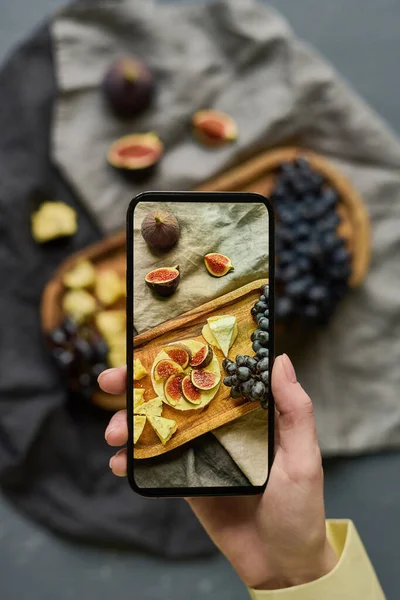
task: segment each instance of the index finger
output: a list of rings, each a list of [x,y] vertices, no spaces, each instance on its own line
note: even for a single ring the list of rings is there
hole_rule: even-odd
[[[111,368],[104,371],[99,375],[98,380],[99,385],[101,389],[105,392],[110,394],[117,395],[124,394],[126,391],[126,366],[116,368]]]

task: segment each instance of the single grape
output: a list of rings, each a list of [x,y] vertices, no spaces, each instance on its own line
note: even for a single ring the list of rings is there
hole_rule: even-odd
[[[343,246],[336,249],[335,250],[332,257],[333,261],[338,264],[348,263],[350,259],[350,254],[347,249]]]
[[[265,285],[261,286],[261,291],[263,295],[264,295],[267,300],[269,296],[269,284],[263,284]]]
[[[229,361],[229,362],[225,368],[226,373],[229,375],[233,375],[236,373],[237,367],[236,363],[232,362],[234,361]]]
[[[73,365],[74,361],[74,357],[73,353],[69,350],[57,347],[52,350],[51,354],[62,371],[68,372]]]
[[[247,398],[250,398],[251,396],[251,392],[254,384],[254,380],[250,379],[251,380],[246,381],[241,384],[241,391],[243,395]]]
[[[237,377],[239,381],[247,381],[251,376],[251,372],[249,368],[245,366],[240,366],[237,371]]]
[[[321,285],[316,285],[312,287],[311,287],[308,292],[308,298],[313,302],[319,303],[324,301],[328,299],[329,297],[329,292],[327,288],[325,286]]]
[[[251,370],[249,371],[255,372],[257,365],[257,360],[254,359],[256,358],[251,357],[247,357],[247,359],[245,365]]]
[[[265,331],[261,331],[256,339],[264,345],[267,345],[269,341],[269,332]]]
[[[276,314],[276,318],[281,320],[286,319],[293,314],[294,308],[294,303],[292,299],[286,296],[281,297],[277,298],[275,313]]]
[[[256,381],[252,389],[252,397],[256,399],[256,400],[260,400],[263,399],[264,395],[265,395],[266,391],[265,385],[260,381]]]
[[[265,317],[264,317],[259,321],[258,326],[259,324],[259,329],[263,331],[269,331],[270,326],[269,321],[269,319]]]
[[[230,391],[230,396],[235,399],[242,397],[242,393],[241,390],[236,387],[232,387]]]
[[[251,340],[252,342],[258,339],[258,335],[261,333],[261,329],[256,329],[251,335]]]
[[[59,327],[60,328],[56,328],[49,332],[48,337],[49,341],[53,344],[57,346],[62,346],[67,342],[67,338],[65,330],[63,328]]]
[[[265,294],[261,294],[259,298],[259,301],[266,303],[268,306],[268,299],[263,295]]]
[[[230,363],[230,360],[226,358],[222,361],[222,367],[225,371],[227,365]]]
[[[256,319],[257,324],[258,324],[260,320],[264,317],[264,313],[258,313]]]
[[[255,358],[258,358],[258,362],[261,362],[261,360],[269,356],[269,351],[267,348],[263,347],[262,347],[256,351],[257,353],[257,354]]]
[[[265,310],[263,314],[265,315],[264,316],[268,318],[269,316],[269,309]]]
[[[269,367],[269,358],[268,356],[259,361],[257,365],[257,369],[258,373],[261,373],[265,371],[268,371]]]
[[[258,312],[255,306],[253,306],[250,311],[251,315],[252,315],[253,319],[256,319]]]
[[[223,380],[224,385],[230,387],[232,384],[232,377],[228,377],[230,376],[226,377]]]
[[[264,312],[268,307],[268,305],[264,302],[259,301],[254,305],[258,312]]]
[[[263,346],[263,344],[257,340],[252,343],[252,349],[256,352],[258,352]]]
[[[93,361],[94,357],[94,349],[88,341],[82,337],[77,337],[74,341],[74,347],[77,357],[89,363]]]
[[[245,356],[241,355],[237,355],[235,360],[238,367],[243,366],[245,363]]]
[[[79,326],[76,321],[69,317],[67,317],[63,322],[62,326],[69,338],[70,337],[74,336],[78,333]]]
[[[232,375],[231,377],[230,375],[231,386],[236,386],[238,384],[238,380],[237,375]]]
[[[265,371],[263,371],[260,375],[260,381],[266,386],[270,385],[269,384],[269,371],[267,370]]]

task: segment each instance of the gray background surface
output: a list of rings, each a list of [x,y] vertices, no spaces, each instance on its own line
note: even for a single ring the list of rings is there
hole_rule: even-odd
[[[4,502],[0,502],[0,596],[5,600],[36,598],[43,600],[78,598],[102,600],[129,594],[148,600],[190,598],[196,600],[211,598],[238,600],[248,597],[245,590],[222,557],[182,563],[170,563],[140,554],[80,546],[55,538],[19,515]],[[356,89],[389,123],[395,131],[400,132],[400,81],[397,75],[400,46],[398,27],[400,20],[400,3],[396,0],[350,0],[337,0],[329,3],[316,0],[273,0],[273,4],[286,16],[299,36],[309,41],[327,57]],[[397,598],[400,585],[396,529],[400,529],[400,455],[393,453],[379,456],[332,460],[326,463],[326,496],[328,516],[354,518],[389,599]],[[0,56],[1,60],[38,23],[62,3],[56,0],[12,0],[0,0]]]

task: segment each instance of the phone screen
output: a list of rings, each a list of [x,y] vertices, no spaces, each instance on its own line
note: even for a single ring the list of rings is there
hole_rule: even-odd
[[[274,349],[274,296],[273,291],[274,249],[273,212],[264,196],[250,193],[148,192],[133,200],[128,211],[127,226],[127,320],[128,327],[127,386],[129,439],[128,450],[128,478],[134,490],[146,496],[223,495],[259,493],[266,485],[273,453],[273,434],[274,412],[270,383]]]

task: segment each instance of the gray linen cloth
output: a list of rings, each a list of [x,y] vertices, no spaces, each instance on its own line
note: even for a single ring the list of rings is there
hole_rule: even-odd
[[[363,286],[345,299],[328,328],[315,332],[307,344],[290,344],[300,381],[313,398],[321,447],[325,454],[350,453],[400,446],[399,360],[400,356],[400,168],[400,144],[383,123],[316,52],[295,36],[288,25],[274,10],[252,1],[183,5],[159,5],[151,0],[93,2],[81,2],[57,12],[52,25],[59,90],[53,133],[53,157],[105,234],[123,225],[130,197],[145,189],[188,189],[250,156],[296,137],[303,145],[327,156],[354,184],[363,196],[373,224],[373,256],[369,275]],[[126,52],[143,58],[153,68],[160,86],[155,108],[130,123],[121,123],[107,112],[98,88],[104,72],[113,58]],[[130,186],[105,165],[106,148],[115,138],[127,132],[157,130],[166,144],[166,154],[154,178],[145,185]],[[194,143],[188,125],[193,112],[206,106],[228,111],[238,123],[240,135],[237,144],[211,152]]]

